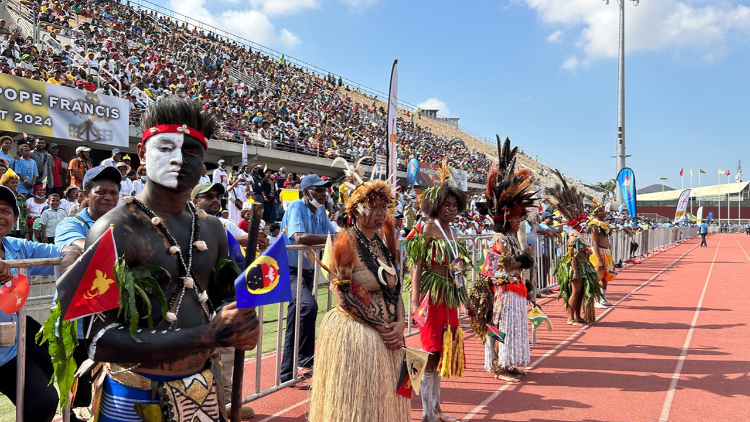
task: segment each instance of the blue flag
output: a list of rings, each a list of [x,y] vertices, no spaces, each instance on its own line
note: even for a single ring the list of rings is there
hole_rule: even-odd
[[[228,245],[228,249],[229,257],[238,265],[240,269],[244,269],[245,259],[245,251],[237,241],[232,234],[227,231]]]
[[[235,286],[238,308],[247,308],[274,303],[287,302],[292,300],[290,281],[290,276],[285,243],[280,241],[275,243],[253,262],[235,281]]]
[[[708,214],[707,218],[707,222],[705,223],[709,224],[710,224],[710,223],[712,219],[714,214],[713,211],[710,211]]]
[[[617,182],[621,191],[624,202],[630,216],[636,216],[636,189],[634,173],[632,169],[626,167],[620,171],[617,177]]]
[[[417,158],[413,158],[409,160],[407,167],[407,187],[415,184],[417,176],[419,164]]]

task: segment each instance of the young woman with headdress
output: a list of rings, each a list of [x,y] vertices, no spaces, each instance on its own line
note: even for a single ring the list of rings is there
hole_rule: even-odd
[[[606,292],[608,282],[614,279],[614,263],[610,247],[609,239],[612,229],[610,224],[606,221],[607,214],[604,208],[603,204],[595,202],[589,218],[587,229],[591,239],[593,252],[590,256],[590,260],[599,273],[599,279],[601,283],[601,294],[595,304],[596,308],[605,308],[613,305],[606,300]]]
[[[499,136],[497,140],[499,163],[493,167],[488,175],[486,194],[486,201],[477,205],[480,213],[491,216],[495,233],[490,244],[494,246],[492,251],[500,256],[498,265],[494,270],[494,277],[481,277],[471,297],[479,299],[483,314],[479,320],[485,323],[489,318],[488,292],[493,291],[491,325],[505,335],[502,343],[492,338],[485,337],[485,369],[494,373],[496,379],[515,382],[519,379],[514,375],[523,375],[527,373],[517,367],[528,365],[530,352],[529,345],[527,311],[527,301],[536,302],[531,295],[530,281],[525,280],[523,270],[533,267],[533,258],[519,245],[517,234],[521,222],[525,220],[529,209],[534,203],[533,179],[529,170],[524,168],[515,173],[515,155],[518,147],[510,149],[510,140],[507,138],[502,148]],[[472,326],[479,338],[486,336],[487,330],[486,323],[482,326],[474,320]]]
[[[403,356],[405,318],[401,289],[402,283],[397,271],[398,254],[394,229],[393,211],[396,204],[390,185],[380,180],[371,180],[351,190],[338,224],[344,229],[337,235],[333,245],[333,265],[331,271],[331,288],[340,305],[327,313],[322,322],[316,350],[315,376],[313,377],[309,420],[313,422],[360,421],[410,421],[410,401],[396,393]]]
[[[568,220],[566,224],[570,229],[568,233],[567,250],[558,263],[555,272],[560,288],[557,299],[564,299],[563,307],[568,312],[568,325],[580,326],[584,323],[594,322],[596,318],[594,304],[602,295],[598,280],[599,274],[590,260],[592,252],[580,234],[586,229],[588,218],[585,212],[583,195],[574,187],[569,186],[558,170],[554,170],[562,182],[549,191],[550,201]]]
[[[420,337],[423,350],[430,353],[420,385],[420,392],[423,409],[422,421],[457,421],[454,417],[444,413],[440,406],[440,390],[441,378],[462,377],[464,372],[463,332],[459,325],[458,309],[461,304],[465,305],[470,316],[476,316],[476,310],[469,300],[465,285],[467,272],[471,262],[465,244],[456,239],[457,234],[450,225],[458,215],[466,210],[466,195],[459,189],[449,186],[446,180],[448,170],[444,159],[440,172],[441,184],[425,190],[421,196],[420,205],[421,213],[430,220],[421,230],[403,243],[407,259],[407,267],[411,267],[411,310],[413,317],[420,320]]]

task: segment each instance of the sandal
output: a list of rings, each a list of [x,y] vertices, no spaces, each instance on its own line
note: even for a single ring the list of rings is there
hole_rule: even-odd
[[[520,381],[520,379],[513,376],[509,373],[508,372],[503,370],[494,374],[494,378],[503,381],[515,383]]]
[[[509,371],[508,372],[515,375],[519,375],[524,376],[528,374],[528,372],[527,371],[516,368],[514,368]]]

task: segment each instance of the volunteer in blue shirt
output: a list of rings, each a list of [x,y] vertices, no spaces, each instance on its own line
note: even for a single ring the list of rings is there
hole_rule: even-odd
[[[53,420],[58,402],[58,395],[54,385],[49,384],[53,369],[46,347],[35,345],[34,336],[41,327],[39,323],[27,316],[26,335],[26,355],[24,399],[24,421],[44,422]],[[0,186],[0,283],[5,283],[18,273],[17,269],[9,267],[5,262],[6,260],[61,257],[61,252],[66,265],[70,265],[77,258],[78,254],[56,245],[37,243],[7,236],[19,215],[19,210],[15,195],[8,187]],[[15,403],[16,397],[17,353],[18,331],[14,345],[0,346],[0,392]],[[8,314],[0,310],[0,322],[17,322],[18,313]]]
[[[318,308],[313,292],[314,266],[303,255],[301,268],[297,268],[299,250],[287,250],[290,271],[293,299],[288,308],[284,348],[280,377],[282,383],[298,376],[311,377],[315,344],[315,327]],[[335,229],[328,218],[324,205],[327,200],[328,190],[331,186],[330,181],[322,181],[318,175],[312,174],[303,178],[299,186],[304,198],[291,202],[282,220],[281,229],[286,245],[320,245],[325,243],[329,233],[334,235]],[[300,311],[298,368],[293,369],[296,309],[296,290],[299,286],[301,290]],[[309,381],[304,381],[294,385],[299,389],[309,389]]]
[[[703,247],[707,247],[706,239],[708,226],[706,222],[707,221],[702,221],[699,227],[699,232],[701,237],[701,241],[700,246]]]

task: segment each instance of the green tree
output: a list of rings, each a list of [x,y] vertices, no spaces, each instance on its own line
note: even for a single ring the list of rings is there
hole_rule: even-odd
[[[598,188],[604,191],[607,195],[608,196],[613,198],[615,195],[615,190],[617,186],[616,179],[612,178],[605,182],[598,182],[594,185]]]

